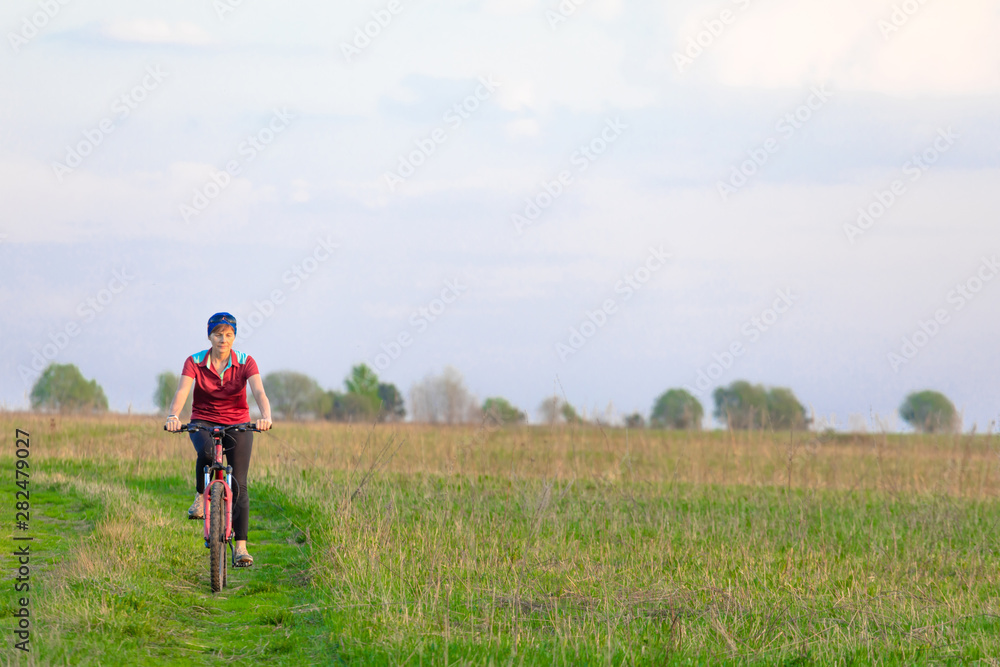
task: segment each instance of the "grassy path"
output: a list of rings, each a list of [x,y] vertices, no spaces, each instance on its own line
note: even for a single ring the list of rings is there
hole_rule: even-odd
[[[187,479],[179,476],[139,477],[102,465],[49,461],[33,481],[32,498],[33,567],[32,571],[32,664],[111,665],[122,664],[210,664],[221,660],[251,664],[337,664],[336,649],[328,645],[322,615],[310,592],[309,542],[297,526],[305,526],[306,513],[290,505],[275,489],[260,485],[253,488],[250,544],[256,563],[253,568],[230,570],[228,587],[219,594],[211,594],[208,582],[208,555],[201,538],[201,523],[183,518],[188,502]],[[3,648],[7,664],[31,664],[8,640]],[[13,595],[4,595],[5,635],[10,636]]]

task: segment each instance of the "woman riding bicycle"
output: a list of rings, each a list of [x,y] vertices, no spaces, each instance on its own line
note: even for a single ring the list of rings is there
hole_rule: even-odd
[[[171,404],[166,426],[167,431],[180,431],[181,423],[177,416],[194,384],[194,391],[191,421],[209,426],[238,424],[250,421],[245,389],[249,385],[261,414],[255,425],[260,431],[268,430],[272,424],[270,407],[256,363],[249,355],[232,349],[237,327],[236,319],[229,313],[222,312],[212,315],[208,322],[208,337],[213,347],[187,357],[178,388]],[[232,511],[235,544],[234,565],[241,567],[251,566],[254,562],[246,547],[249,519],[249,499],[247,477],[252,450],[253,432],[228,432],[223,442],[227,463],[233,468],[234,500]],[[189,519],[203,519],[204,466],[211,465],[214,458],[211,436],[206,430],[189,433],[198,457],[195,469],[196,497],[188,512]]]

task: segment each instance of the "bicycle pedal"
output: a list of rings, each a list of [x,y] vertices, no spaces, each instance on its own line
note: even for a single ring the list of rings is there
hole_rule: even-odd
[[[247,554],[250,560],[242,561],[237,560],[235,552],[231,560],[233,568],[245,568],[253,566],[253,558]]]

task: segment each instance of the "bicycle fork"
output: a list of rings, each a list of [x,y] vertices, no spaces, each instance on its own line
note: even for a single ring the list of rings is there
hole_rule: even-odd
[[[205,483],[204,488],[204,514],[205,518],[204,533],[205,548],[210,548],[209,536],[210,526],[210,501],[211,485],[216,484],[222,484],[225,505],[224,542],[228,543],[232,533],[232,467],[227,465],[224,469],[226,475],[222,478],[210,479],[212,467],[204,466]]]

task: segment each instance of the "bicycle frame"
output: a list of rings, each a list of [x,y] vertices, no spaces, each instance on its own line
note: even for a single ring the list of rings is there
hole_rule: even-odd
[[[215,455],[212,465],[204,467],[205,482],[204,489],[204,537],[206,549],[210,546],[209,541],[210,522],[209,504],[211,485],[222,484],[225,505],[224,541],[227,545],[230,541],[232,536],[232,470],[231,466],[222,466],[224,449],[222,444],[227,428],[219,426],[210,427],[210,433],[214,441]]]

